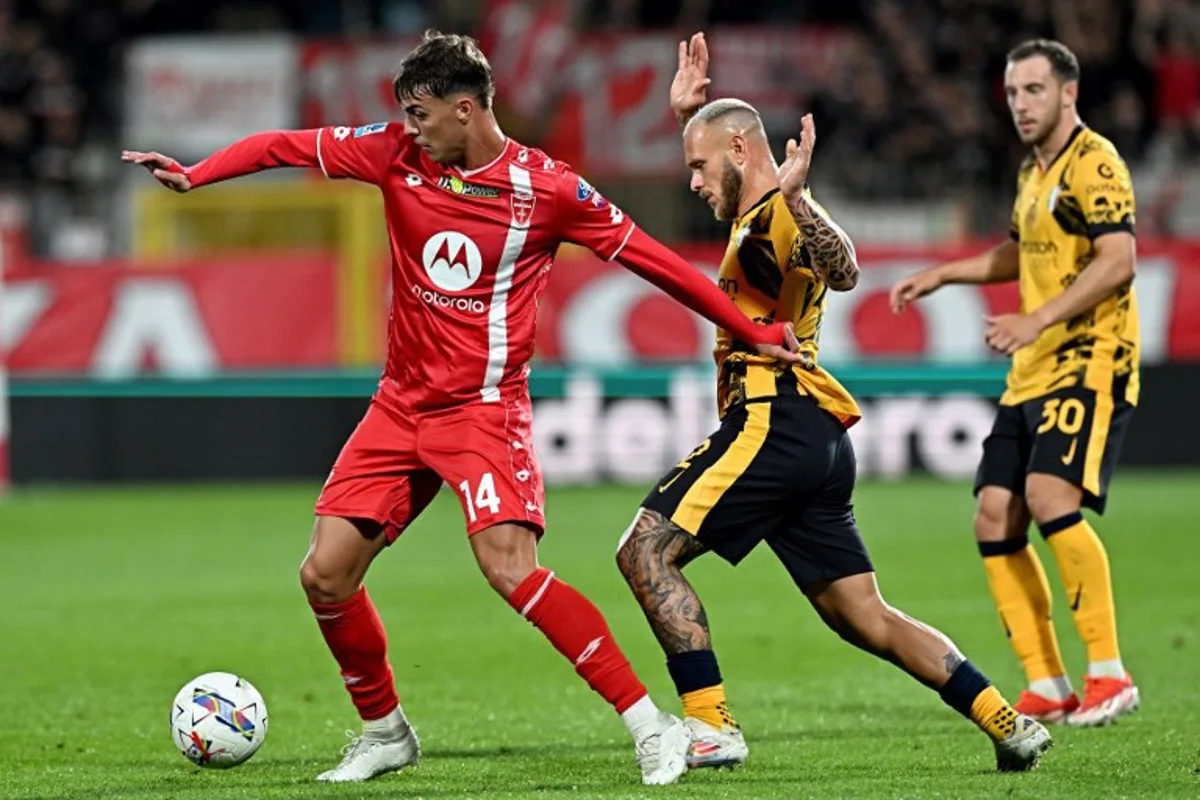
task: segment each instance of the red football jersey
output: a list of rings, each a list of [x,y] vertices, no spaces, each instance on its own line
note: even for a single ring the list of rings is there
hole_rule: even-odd
[[[631,220],[564,164],[509,139],[502,153],[490,164],[470,171],[432,162],[399,123],[378,123],[357,128],[330,127],[319,130],[316,141],[319,166],[329,178],[352,178],[381,187],[392,254],[392,290],[385,378],[396,382],[416,410],[432,410],[476,401],[493,402],[524,397],[528,363],[533,355],[537,309],[555,253],[563,241],[585,246],[607,261],[615,257],[635,229]]]

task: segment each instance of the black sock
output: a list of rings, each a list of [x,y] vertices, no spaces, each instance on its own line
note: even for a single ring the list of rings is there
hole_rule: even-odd
[[[989,680],[969,661],[964,661],[956,669],[939,693],[942,700],[952,708],[969,719],[971,715],[972,706],[976,698],[991,685]]]
[[[695,691],[719,685],[722,681],[715,653],[711,650],[697,650],[683,653],[668,655],[667,666],[679,696]]]

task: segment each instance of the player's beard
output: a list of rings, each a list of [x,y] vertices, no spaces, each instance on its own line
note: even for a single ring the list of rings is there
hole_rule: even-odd
[[[720,200],[714,212],[715,218],[720,221],[730,221],[737,217],[743,185],[743,179],[741,174],[732,163],[728,156],[725,155],[720,182]]]
[[[1061,104],[1058,104],[1044,125],[1038,126],[1030,136],[1024,140],[1024,143],[1035,148],[1040,148],[1053,135],[1060,123],[1062,115],[1062,111]]]

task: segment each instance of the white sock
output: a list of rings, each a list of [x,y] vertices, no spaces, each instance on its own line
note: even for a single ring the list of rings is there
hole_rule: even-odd
[[[659,718],[659,710],[651,698],[647,694],[621,714],[622,720],[635,740],[639,738],[646,729],[656,724]]]
[[[1065,701],[1073,692],[1069,679],[1063,675],[1030,681],[1028,689],[1032,692],[1048,699],[1060,702]]]
[[[1120,659],[1115,659],[1088,663],[1088,673],[1089,677],[1103,677],[1119,679],[1124,679],[1127,675]]]
[[[384,717],[374,720],[363,720],[363,734],[375,738],[383,738],[388,739],[402,737],[410,726],[400,706]]]

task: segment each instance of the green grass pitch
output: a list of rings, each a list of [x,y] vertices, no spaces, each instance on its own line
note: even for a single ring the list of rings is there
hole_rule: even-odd
[[[765,547],[736,569],[706,558],[688,570],[706,603],[731,702],[752,747],[749,763],[740,771],[689,773],[677,787],[640,787],[628,737],[617,719],[531,627],[492,594],[473,566],[456,501],[446,493],[376,565],[367,582],[390,630],[390,651],[404,705],[425,744],[420,767],[361,786],[319,786],[312,776],[334,763],[356,718],[296,582],[317,486],[18,490],[0,504],[0,709],[0,798],[247,798],[646,797],[915,798],[1200,797],[1200,561],[1197,557],[1200,476],[1193,473],[1119,474],[1108,514],[1097,523],[1113,560],[1123,654],[1143,693],[1143,710],[1107,730],[1055,730],[1058,745],[1032,775],[994,775],[992,748],[981,733],[896,669],[855,651],[825,630]],[[993,610],[970,532],[972,501],[967,485],[917,480],[859,487],[857,512],[890,602],[942,629],[1013,699],[1021,676]],[[677,709],[660,652],[613,563],[614,546],[642,496],[638,489],[552,490],[542,561],[595,600],[659,703]],[[167,726],[170,700],[186,679],[215,668],[242,673],[264,693],[271,715],[270,733],[262,750],[247,764],[229,772],[198,770],[176,753]],[[1058,630],[1073,676],[1082,674],[1085,662],[1050,557],[1038,542],[1055,587]]]

